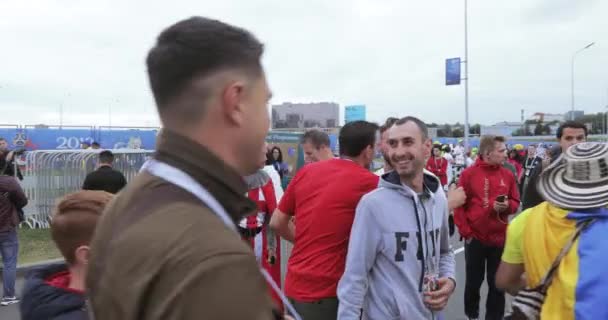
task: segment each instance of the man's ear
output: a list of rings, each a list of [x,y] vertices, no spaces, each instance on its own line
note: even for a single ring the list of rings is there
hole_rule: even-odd
[[[83,245],[78,247],[75,251],[75,259],[77,264],[84,265],[88,265],[90,256],[90,247],[87,245]]]
[[[220,105],[223,116],[231,122],[239,126],[240,126],[246,121],[246,117],[244,111],[244,106],[243,102],[245,99],[245,83],[241,81],[236,81],[228,84],[222,91]]]

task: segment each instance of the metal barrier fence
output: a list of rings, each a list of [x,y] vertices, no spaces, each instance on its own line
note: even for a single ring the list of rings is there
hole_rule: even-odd
[[[87,174],[95,170],[98,163],[98,155],[101,150],[39,150],[26,153],[24,166],[22,171],[24,178],[21,185],[29,200],[28,205],[24,208],[26,220],[23,222],[31,228],[48,228],[53,207],[56,203],[57,199],[69,193],[80,190]],[[143,150],[112,150],[115,156],[114,169],[123,172],[128,182],[137,174],[145,161],[152,155],[153,151]]]

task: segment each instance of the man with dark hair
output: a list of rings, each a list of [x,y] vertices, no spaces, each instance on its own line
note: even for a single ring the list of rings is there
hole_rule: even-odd
[[[502,320],[504,315],[505,300],[504,293],[496,288],[494,280],[497,269],[499,265],[504,245],[509,215],[516,213],[520,203],[518,190],[515,175],[502,165],[506,160],[506,151],[505,138],[498,136],[489,135],[480,137],[479,160],[471,167],[464,170],[458,182],[459,186],[463,187],[467,197],[465,204],[455,210],[454,219],[461,236],[466,239],[465,250],[466,274],[465,297],[465,314],[470,319],[479,319],[480,290],[485,274],[488,284],[488,294],[486,302],[486,320]]]
[[[296,309],[304,319],[327,320],[336,320],[338,305],[336,288],[344,269],[347,246],[356,206],[363,195],[376,188],[379,178],[368,170],[374,157],[378,125],[364,121],[355,121],[347,124],[340,130],[339,137],[340,158],[310,164],[300,169],[288,187],[277,210],[273,214],[270,226],[283,238],[295,244],[289,260],[285,286],[286,294],[294,303]]]
[[[100,152],[99,157],[99,164],[97,170],[88,174],[84,181],[82,189],[85,190],[97,190],[104,191],[115,194],[122,190],[127,183],[126,179],[122,173],[114,169],[113,168],[114,156],[112,152],[108,150]]]
[[[330,142],[328,134],[324,132],[319,130],[314,129],[306,132],[304,134],[301,138],[301,145],[304,152],[304,156],[305,163],[309,163],[333,159],[334,157],[330,146]]]
[[[101,147],[99,143],[97,142],[93,142],[91,145],[91,149],[96,150],[101,149]]]
[[[257,210],[256,203],[246,198],[247,186],[241,177],[255,173],[260,165],[258,156],[263,148],[270,124],[267,104],[271,96],[261,61],[264,46],[248,31],[219,21],[201,17],[194,17],[176,23],[162,32],[147,57],[148,75],[163,128],[155,156],[109,207],[95,234],[87,283],[94,313],[97,319],[147,320],[208,319],[249,319],[262,320],[279,319],[282,315],[276,314],[263,275],[252,251],[236,232],[236,222]]]
[[[394,170],[382,176],[378,189],[364,196],[358,205],[348,247],[345,272],[339,283],[338,292],[340,302],[338,320],[376,319],[433,319],[442,317],[438,312],[445,308],[455,288],[454,255],[449,241],[448,214],[448,204],[440,182],[434,175],[425,173],[424,167],[432,149],[426,125],[415,117],[406,117],[396,122],[389,130],[388,141],[389,147],[388,152]]]
[[[19,167],[15,165],[15,156],[16,150],[10,150],[8,141],[4,138],[0,136],[0,151],[3,155],[3,159],[7,161],[3,165],[0,169],[0,174],[2,174],[17,177],[19,180],[23,180],[23,176],[21,171]],[[21,149],[20,152],[22,153],[25,149]]]
[[[58,320],[84,320],[88,319],[85,301],[85,280],[87,272],[90,252],[90,243],[94,233],[97,222],[106,206],[113,198],[112,194],[102,191],[79,191],[68,195],[61,199],[55,208],[51,222],[51,235],[56,246],[64,257],[66,263],[41,266],[29,272],[27,276],[21,308],[21,315],[23,320],[53,319]]]
[[[526,184],[522,189],[522,211],[536,206],[543,202],[544,200],[537,190],[536,186],[536,182],[544,169],[550,164],[558,158],[561,153],[566,151],[571,146],[578,143],[584,142],[587,140],[588,130],[584,124],[576,121],[566,121],[558,129],[556,134],[559,147],[554,154],[546,154],[544,161],[540,164],[533,167],[528,175]]]
[[[531,175],[536,172],[535,170],[537,166],[542,166],[543,159],[536,155],[536,145],[530,144],[527,148],[527,152],[526,157],[523,163],[523,170],[521,179],[520,184],[520,191],[522,204],[525,206],[526,202],[526,198],[527,194],[523,191],[526,190],[530,180]]]

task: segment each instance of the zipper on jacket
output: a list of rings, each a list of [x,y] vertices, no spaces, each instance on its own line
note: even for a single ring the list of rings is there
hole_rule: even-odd
[[[418,244],[418,248],[417,257],[421,262],[422,271],[420,275],[419,284],[419,292],[422,292],[422,288],[425,270],[425,262],[423,249],[422,244],[422,235],[421,224],[418,209],[417,204],[414,198],[410,198],[412,201],[414,205],[418,231],[417,236]]]

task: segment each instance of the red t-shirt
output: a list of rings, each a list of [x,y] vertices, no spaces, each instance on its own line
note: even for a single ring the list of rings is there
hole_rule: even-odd
[[[288,264],[288,269],[285,281],[285,291],[287,296],[298,301],[309,302],[337,296],[337,285],[344,271],[349,238],[356,208],[362,196],[376,188],[380,178],[351,160],[334,159],[305,165],[290,183],[279,205],[279,210],[284,213],[295,216],[295,242]]]
[[[66,270],[66,271],[59,272],[52,275],[45,279],[45,283],[51,286],[65,290],[73,293],[80,294],[84,295],[84,291],[79,290],[75,289],[69,287],[71,278],[70,272]]]

